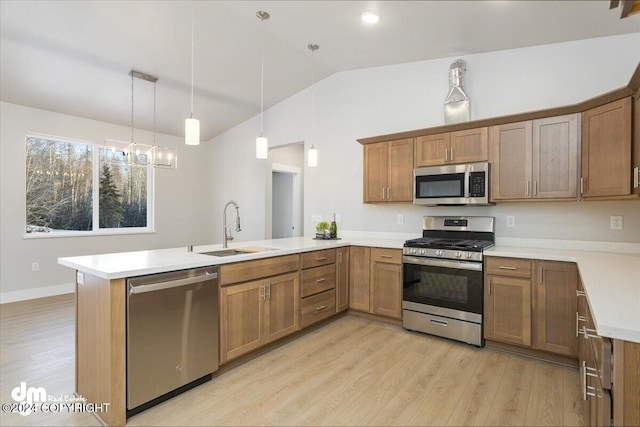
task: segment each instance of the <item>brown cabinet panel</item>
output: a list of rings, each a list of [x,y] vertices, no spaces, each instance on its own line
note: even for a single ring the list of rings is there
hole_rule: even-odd
[[[377,262],[372,262],[371,273],[371,312],[380,315],[400,319],[402,315],[402,266],[398,264],[393,264],[385,262]]]
[[[371,262],[381,262],[397,264],[402,264],[402,250],[386,248],[371,248]]]
[[[492,199],[496,200],[507,199],[522,199],[531,197],[532,173],[532,122],[528,121],[489,127],[489,157],[491,165],[491,171]]]
[[[334,289],[336,284],[336,264],[331,264],[323,266],[307,269],[302,271],[302,292],[301,297],[303,298],[330,289]]]
[[[640,92],[638,92],[635,97],[634,104],[634,126],[633,149],[633,169],[632,171],[633,175],[632,179],[633,183],[633,193],[640,194]]]
[[[255,349],[264,344],[264,301],[265,289],[263,280],[234,286],[220,288],[220,358],[222,363]]]
[[[371,250],[367,247],[353,246],[350,248],[349,261],[349,307],[352,309],[369,312],[370,308],[370,256]]]
[[[444,133],[418,137],[415,141],[415,167],[424,167],[428,166],[441,165],[445,164],[448,157],[447,151],[450,145],[450,133]]]
[[[336,308],[335,293],[333,290],[329,290],[309,297],[302,300],[302,326],[303,328],[324,319],[330,317],[336,313]]]
[[[349,307],[349,288],[350,266],[350,248],[337,248],[336,271],[336,311],[341,312],[347,310]]]
[[[328,249],[324,250],[320,250],[311,252],[307,252],[302,254],[302,268],[304,269],[321,266],[323,265],[334,264],[336,260],[336,249]]]
[[[528,259],[497,257],[485,257],[485,270],[486,274],[501,275],[507,275],[513,277],[518,277],[527,278],[531,277],[531,269],[532,261]]]
[[[387,191],[387,200],[393,202],[413,202],[413,139],[403,139],[405,140],[394,141],[390,143],[389,156],[389,187]]]
[[[631,121],[632,107],[631,98],[629,97],[587,111],[582,114],[582,197],[622,196],[631,194]]]
[[[527,279],[488,275],[486,279],[485,292],[485,338],[525,346],[531,346],[531,281]]]
[[[576,292],[577,288],[577,267],[574,263],[543,261],[536,261],[537,271],[537,279],[535,297],[535,326],[536,330],[534,348],[577,358],[578,353],[575,327],[577,304]]]
[[[578,114],[569,115],[533,120],[533,154],[532,158],[533,164],[532,170],[533,174],[533,198],[577,198],[578,166],[578,147],[579,143],[578,130]]]
[[[265,343],[270,342],[295,332],[299,329],[299,290],[298,273],[289,273],[289,274],[275,277],[269,280],[267,291],[265,318]]]
[[[248,281],[276,275],[298,270],[300,263],[300,255],[296,254],[277,257],[220,265],[219,270],[219,282],[220,286]]]
[[[459,163],[483,162],[488,160],[488,127],[452,132],[451,135],[449,153],[449,159],[448,163],[454,164]]]
[[[378,202],[386,200],[386,189],[388,186],[388,170],[389,166],[388,157],[388,143],[377,143],[364,146],[364,202]]]

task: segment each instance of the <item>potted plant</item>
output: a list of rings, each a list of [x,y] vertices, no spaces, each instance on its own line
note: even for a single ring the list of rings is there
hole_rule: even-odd
[[[316,238],[321,239],[327,239],[330,237],[329,224],[325,221],[321,221],[323,222],[319,222],[316,226]]]

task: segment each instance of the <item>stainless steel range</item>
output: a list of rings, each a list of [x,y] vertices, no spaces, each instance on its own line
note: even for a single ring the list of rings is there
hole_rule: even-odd
[[[406,241],[403,250],[403,324],[404,328],[462,341],[477,346],[484,346],[484,340],[482,336],[483,294],[483,270],[482,251],[495,245],[494,217],[458,217],[424,216],[423,221],[423,237]]]

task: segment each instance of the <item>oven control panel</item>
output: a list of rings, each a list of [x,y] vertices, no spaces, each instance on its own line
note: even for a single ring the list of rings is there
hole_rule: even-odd
[[[406,256],[425,258],[440,258],[444,259],[465,261],[482,262],[482,252],[477,252],[443,249],[421,248],[404,247],[402,253]]]

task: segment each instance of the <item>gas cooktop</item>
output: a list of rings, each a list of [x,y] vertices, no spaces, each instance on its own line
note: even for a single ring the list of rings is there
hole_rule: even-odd
[[[461,250],[478,252],[482,252],[483,249],[490,247],[494,245],[493,241],[485,240],[451,239],[445,238],[438,238],[424,237],[406,241],[403,247],[418,248],[427,248]]]

